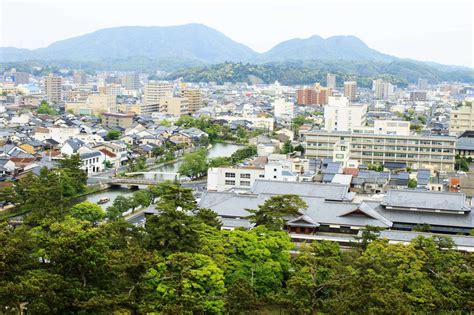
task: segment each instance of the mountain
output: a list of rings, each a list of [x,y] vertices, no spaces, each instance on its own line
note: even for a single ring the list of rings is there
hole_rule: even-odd
[[[394,82],[402,84],[415,81],[419,78],[427,78],[430,82],[451,81],[474,82],[473,68],[450,66],[399,58],[376,51],[355,36],[335,36],[324,39],[318,35],[303,39],[292,39],[281,43],[264,53],[258,53],[246,46],[234,41],[218,31],[201,24],[188,24],[179,26],[154,27],[132,26],[103,29],[84,35],[56,42],[45,48],[32,50],[9,47],[0,48],[0,70],[12,67],[28,71],[39,66],[45,72],[63,68],[81,69],[90,71],[101,70],[143,71],[152,72],[158,70],[174,72],[171,77],[183,77],[188,80],[219,81],[246,81],[249,76],[267,82],[278,80],[283,83],[294,84],[322,81],[326,72],[337,73],[340,78],[358,78],[362,80],[378,77],[388,77]],[[240,62],[250,63],[245,65]]]
[[[302,60],[348,60],[389,62],[397,59],[396,57],[384,54],[368,47],[365,43],[355,36],[335,36],[325,39],[316,35],[306,39],[292,39],[281,43],[259,56],[257,60],[267,61]]]
[[[84,35],[56,42],[47,47],[33,50],[17,49],[9,47],[0,49],[0,61],[48,60],[92,61],[117,59],[122,60],[134,57],[141,57],[166,60],[164,59],[192,60],[211,63],[227,61],[249,60],[257,54],[248,47],[234,41],[217,31],[202,24],[189,24],[178,26],[155,27],[132,26],[103,29]]]

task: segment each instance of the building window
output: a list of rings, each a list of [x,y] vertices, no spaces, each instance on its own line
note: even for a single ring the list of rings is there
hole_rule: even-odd
[[[235,178],[235,173],[226,172],[225,175],[226,178]]]
[[[235,184],[235,180],[225,180],[225,185],[230,185],[234,186]]]
[[[243,173],[245,174],[240,174],[240,178],[243,179],[249,179],[251,178],[251,174],[247,173]]]
[[[250,186],[250,181],[240,181],[240,185],[243,186]]]

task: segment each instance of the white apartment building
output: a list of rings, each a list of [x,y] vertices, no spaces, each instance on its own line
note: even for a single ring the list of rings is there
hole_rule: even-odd
[[[168,98],[173,96],[173,84],[166,82],[150,82],[145,85],[144,90],[144,101],[143,106],[141,112],[144,115],[150,116],[152,112],[159,112],[160,100],[164,98]]]
[[[294,103],[286,101],[285,99],[279,98],[273,102],[274,110],[274,114],[276,118],[280,118],[285,117],[292,118],[294,115]]]
[[[257,167],[227,167],[211,168],[208,170],[207,189],[210,191],[226,191],[231,189],[240,190],[249,190],[257,179],[262,179],[280,181],[290,181],[294,182],[301,181],[306,181],[310,176],[306,175],[302,176],[304,172],[307,172],[309,168],[309,160],[298,158],[287,158],[286,155],[278,154],[271,154],[268,158],[268,162],[263,168]]]
[[[365,126],[366,122],[367,105],[363,104],[350,104],[348,99],[346,97],[338,96],[330,96],[328,103],[324,108],[324,117],[325,125],[324,129],[328,131],[350,131],[356,127]]]
[[[244,189],[248,190],[254,183],[256,179],[261,179],[265,178],[265,170],[261,168],[243,167],[221,167],[217,168],[209,168],[208,172],[207,187],[208,191],[225,191],[231,189]]]
[[[381,79],[373,80],[372,90],[373,90],[376,99],[388,99],[394,96],[395,88],[391,83],[385,82]]]
[[[463,106],[459,108],[451,110],[450,119],[449,134],[454,136],[458,136],[467,130],[474,130],[474,106]]]
[[[390,162],[401,163],[405,163],[407,167],[415,169],[426,169],[448,171],[453,171],[455,162],[455,149],[456,137],[428,136],[412,135],[406,136],[379,134],[369,134],[346,132],[330,132],[322,130],[312,130],[305,134],[306,152],[306,158],[330,158],[344,163],[344,167],[349,167],[350,161],[356,161],[361,164],[371,164],[375,163],[384,164]]]

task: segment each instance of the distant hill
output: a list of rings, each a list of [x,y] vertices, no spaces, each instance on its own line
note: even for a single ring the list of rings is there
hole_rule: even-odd
[[[473,69],[455,66],[448,66],[399,58],[376,51],[355,36],[335,36],[324,39],[316,35],[306,39],[292,39],[281,43],[264,53],[258,53],[246,46],[234,41],[218,31],[201,24],[189,24],[178,26],[154,27],[132,26],[103,29],[92,33],[56,42],[45,48],[30,50],[10,47],[0,48],[0,70],[10,67],[22,69],[31,69],[31,65],[40,66],[47,70],[62,68],[79,68],[90,71],[101,70],[126,70],[149,71],[162,70],[174,73],[170,77],[182,76],[186,79],[190,78],[217,81],[223,80],[232,81],[246,80],[244,73],[267,82],[278,80],[284,83],[303,83],[323,76],[323,72],[333,72],[345,77],[369,78],[387,76],[397,82],[413,82],[420,78],[425,78],[433,83],[441,81],[454,81],[473,82]],[[243,67],[232,64],[240,62],[251,63]],[[236,66],[239,73],[226,72]],[[260,73],[253,73],[257,68]]]
[[[92,33],[56,42],[47,47],[33,50],[18,49],[9,47],[0,49],[0,60],[4,62],[9,61],[38,60],[96,61],[109,59],[125,59],[133,57],[141,57],[157,59],[168,59],[193,60],[211,63],[227,61],[238,61],[251,59],[257,54],[248,47],[234,41],[217,31],[202,24],[189,24],[178,26],[154,27],[132,26],[102,29]]]
[[[326,74],[329,72],[337,75],[338,84],[340,88],[345,80],[356,80],[361,87],[370,87],[374,78],[381,78],[402,87],[415,82],[420,78],[425,78],[431,83],[446,81],[457,81],[474,83],[474,72],[470,69],[461,69],[454,71],[442,71],[421,63],[405,60],[397,60],[390,62],[354,61],[345,60],[333,61],[319,61],[309,60],[307,61],[289,61],[260,64],[240,63],[226,63],[188,68],[176,71],[169,75],[168,79],[182,78],[189,82],[251,82],[257,79],[265,83],[271,83],[277,81],[288,85],[320,83],[326,84]]]
[[[316,35],[306,39],[293,39],[280,43],[268,51],[257,57],[257,60],[266,61],[304,60],[348,60],[386,62],[395,61],[396,57],[384,54],[368,47],[365,43],[355,36],[335,36],[325,39]]]

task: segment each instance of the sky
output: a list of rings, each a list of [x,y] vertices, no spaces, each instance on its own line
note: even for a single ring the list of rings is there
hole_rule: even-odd
[[[359,37],[372,48],[397,57],[436,62],[444,64],[474,67],[473,54],[473,21],[474,1],[470,0],[275,0],[98,0],[0,0],[0,47],[37,48],[47,46],[55,41],[88,33],[103,28],[132,25],[155,26],[177,25],[191,23],[201,23],[220,31],[232,39],[246,45],[259,52],[264,52],[280,42],[293,38],[306,38],[316,34],[325,38],[334,35],[353,35]]]

